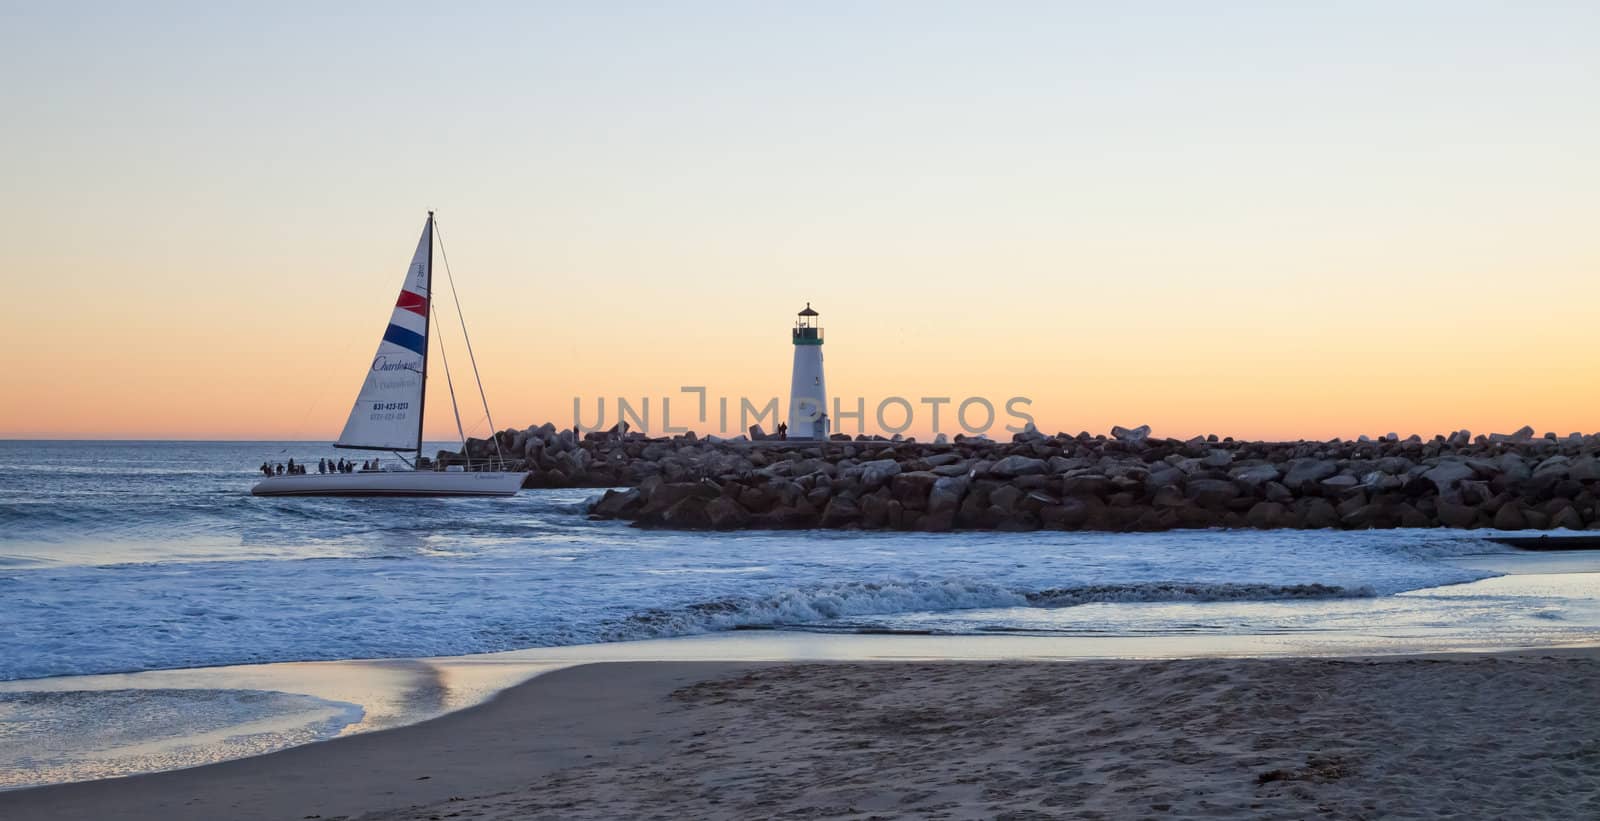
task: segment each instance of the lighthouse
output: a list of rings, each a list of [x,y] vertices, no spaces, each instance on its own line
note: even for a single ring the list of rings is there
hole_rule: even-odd
[[[792,439],[827,439],[830,432],[822,354],[823,332],[817,321],[819,314],[808,304],[799,314],[792,332],[794,353],[787,436]]]

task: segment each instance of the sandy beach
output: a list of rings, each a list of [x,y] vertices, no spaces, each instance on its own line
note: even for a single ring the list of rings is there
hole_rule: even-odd
[[[588,664],[548,673],[476,707],[423,723],[189,770],[0,793],[0,814],[9,819],[158,819],[713,818],[1376,817],[1594,817],[1600,805],[1600,652],[1568,650],[1543,653],[1351,659],[1212,659],[1168,661],[819,663],[675,662]]]

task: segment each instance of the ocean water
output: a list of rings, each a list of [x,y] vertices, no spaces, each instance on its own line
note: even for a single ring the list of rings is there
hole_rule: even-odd
[[[590,522],[582,512],[593,491],[527,491],[511,499],[258,499],[248,494],[261,462],[339,456],[322,445],[268,443],[50,442],[0,442],[0,680],[273,662],[442,656],[757,629],[815,632],[1112,636],[1308,633],[1327,630],[1452,631],[1511,640],[1577,641],[1597,635],[1582,592],[1449,595],[1450,587],[1504,572],[1476,558],[1511,552],[1477,536],[1445,531],[946,534],[779,532],[712,534],[640,531],[616,522]]]

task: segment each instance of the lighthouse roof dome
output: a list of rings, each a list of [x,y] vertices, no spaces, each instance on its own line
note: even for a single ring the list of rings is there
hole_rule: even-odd
[[[802,316],[816,316],[820,315],[813,309],[812,309],[808,301],[805,308],[797,315]]]

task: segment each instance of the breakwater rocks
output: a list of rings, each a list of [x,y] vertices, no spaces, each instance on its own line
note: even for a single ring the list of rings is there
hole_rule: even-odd
[[[820,443],[702,439],[690,434],[665,440],[617,432],[577,435],[548,426],[499,434],[506,452],[522,444],[521,457],[535,473],[529,486],[632,486],[607,492],[591,509],[593,517],[627,519],[640,526],[691,529],[798,528],[1156,531],[1183,528],[1395,528],[1600,529],[1600,435],[1536,438],[1530,428],[1511,434],[1472,437],[1466,430],[1428,440],[1391,436],[1350,441],[1247,442],[1211,437],[1180,440],[1151,437],[1148,428],[1117,429],[1109,436],[1021,433],[1008,443],[966,438],[937,443],[857,439]],[[493,449],[487,439],[472,447]]]

